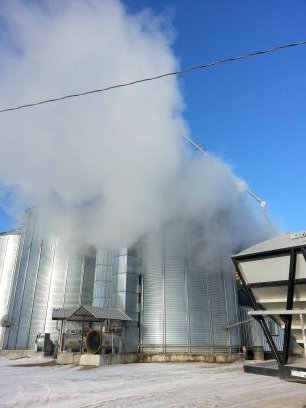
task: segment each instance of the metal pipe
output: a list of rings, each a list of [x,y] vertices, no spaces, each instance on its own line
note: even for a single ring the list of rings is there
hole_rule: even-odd
[[[101,329],[100,344],[100,353],[102,356],[103,352],[103,346],[102,337],[103,333],[102,335],[103,331],[103,321],[101,321]]]
[[[199,151],[203,154],[207,156],[209,156],[209,154],[199,145],[195,142],[189,137],[187,135],[183,134],[182,136],[191,144]]]
[[[184,134],[182,134],[183,139],[184,138],[199,151],[204,155],[207,156],[209,156],[208,152],[203,149],[200,145],[195,142],[188,136]],[[252,191],[248,189],[247,188],[247,193],[253,197],[257,202],[259,202],[260,206],[264,211],[266,207],[266,201],[262,200],[257,194]]]
[[[85,315],[83,318],[82,325],[82,329],[81,344],[81,355],[83,352],[83,345],[84,329],[84,325]]]
[[[233,324],[229,325],[226,326],[227,329],[229,329],[229,328],[237,326],[254,320],[253,319],[252,317],[251,319],[249,319],[237,322]]]

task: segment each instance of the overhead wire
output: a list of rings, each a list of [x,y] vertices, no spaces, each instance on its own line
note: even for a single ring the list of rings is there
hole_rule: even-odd
[[[0,109],[0,113],[3,113],[33,107],[40,105],[61,101],[68,99],[81,97],[92,94],[106,92],[114,89],[126,87],[146,82],[152,81],[171,76],[183,74],[208,68],[226,63],[232,62],[270,53],[297,46],[306,45],[306,40],[296,42],[282,45],[263,50],[248,52],[248,53],[219,60],[204,64],[193,66],[170,72],[126,82],[108,86],[103,88],[74,93],[62,96],[24,104],[17,106]]]

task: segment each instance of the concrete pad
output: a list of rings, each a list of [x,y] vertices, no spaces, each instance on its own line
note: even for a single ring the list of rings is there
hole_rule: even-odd
[[[75,365],[79,364],[80,358],[81,357],[80,353],[75,353],[61,352],[63,353],[59,353],[57,357],[57,364],[63,365],[67,365],[71,364]]]
[[[79,365],[86,366],[97,366],[119,364],[123,364],[136,363],[138,360],[138,355],[137,353],[115,354],[111,354],[95,355],[87,353],[88,354],[82,354],[81,358],[80,359]]]
[[[147,354],[143,353],[139,355],[139,362],[151,363],[156,362],[160,363],[161,362],[195,362],[218,363],[230,363],[236,361],[241,360],[243,356],[239,354],[202,354],[180,353],[171,353]]]
[[[125,353],[119,354],[121,353],[117,353],[115,354],[103,354],[102,358],[103,360],[103,365],[122,364],[126,364],[135,363],[139,361],[138,353]]]
[[[102,365],[103,364],[103,360],[100,355],[96,355],[87,353],[86,354],[82,354],[79,361],[79,365],[84,366],[96,366],[98,367]]]
[[[31,357],[36,355],[40,355],[44,354],[41,352],[37,352],[33,350],[0,350],[0,356],[4,356],[11,359],[17,359],[27,357]]]

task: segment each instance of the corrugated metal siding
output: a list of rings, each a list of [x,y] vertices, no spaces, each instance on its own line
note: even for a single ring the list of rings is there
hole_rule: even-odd
[[[227,330],[228,320],[228,312],[227,307],[225,287],[225,283],[223,271],[223,265],[220,260],[216,259],[215,262],[214,269],[207,271],[207,283],[209,292],[211,312],[212,326],[212,344],[215,346],[230,346],[230,331]],[[231,309],[234,305],[230,305]]]
[[[111,302],[112,277],[113,263],[114,251],[107,249],[99,249],[97,252],[96,262],[95,269],[94,286],[93,295],[93,306],[110,306]]]
[[[8,331],[8,337],[4,348],[13,349],[17,348],[17,340],[20,324],[20,320],[24,321],[24,317],[26,306],[28,306],[33,293],[29,293],[29,300],[25,294],[25,287],[27,279],[32,250],[32,246],[34,246],[34,233],[36,218],[35,212],[29,211],[26,218],[26,223],[22,233],[22,244],[16,271],[17,279],[15,287],[12,311],[10,314],[11,325]],[[19,343],[25,346],[22,348],[27,348],[27,329],[29,329],[29,325],[24,322],[25,329],[22,338],[19,336]],[[33,279],[33,273],[29,273],[31,281]],[[25,306],[23,305],[24,299],[26,299]]]
[[[96,256],[96,252],[92,247],[87,255],[85,256],[84,261],[84,274],[82,294],[81,304],[84,305],[89,305],[93,304],[93,298],[94,284],[95,274]]]
[[[51,281],[56,244],[55,237],[51,237],[50,240],[46,240],[42,242],[38,271],[37,274],[35,291],[33,300],[28,343],[28,347],[31,348],[35,343],[36,337],[39,332],[45,332],[46,321],[47,317],[48,305]]]
[[[139,285],[139,276],[141,272],[141,245],[136,244],[133,248],[128,248],[127,259],[127,272],[126,289],[127,295],[125,312],[136,322],[139,320],[139,310],[140,312],[139,303],[139,292],[140,294]]]
[[[95,250],[85,256],[67,248],[58,238],[52,236],[43,239],[35,228],[36,218],[35,211],[29,211],[21,240],[21,248],[17,264],[18,277],[13,286],[15,293],[13,305],[9,312],[12,317],[12,326],[7,337],[8,348],[33,348],[37,332],[50,332],[52,337],[57,338],[56,322],[52,321],[52,309],[60,307],[75,307],[82,304],[90,305],[94,295],[94,305],[117,307],[134,320],[127,323],[125,336],[127,351],[137,349],[139,334],[139,302],[142,302],[141,319],[141,344],[143,348],[167,352],[176,351],[193,352],[222,350],[241,345],[237,328],[227,330],[226,325],[238,321],[232,273],[232,267],[220,260],[214,263],[213,267],[197,261],[198,249],[190,236],[186,238],[184,230],[180,225],[168,227],[164,230],[149,234],[142,244],[129,249],[123,249],[119,251],[99,250],[95,260]],[[139,276],[143,270],[143,291],[141,300],[140,293]]]
[[[164,277],[165,272],[164,263],[164,246],[163,239],[158,232],[149,234],[151,235],[144,241],[143,248],[143,254],[145,263],[144,267],[143,282],[143,305],[141,322],[141,332],[142,344],[160,346],[164,351],[165,341],[165,323],[164,314],[165,316]]]
[[[17,259],[19,245],[20,239],[20,234],[10,234],[0,235],[0,321],[5,315],[9,314],[10,304],[11,299],[14,280],[14,276]],[[6,328],[0,326],[0,349],[4,348],[3,347],[4,337]]]
[[[39,271],[41,251],[43,245],[35,240],[33,240],[29,257],[26,270],[26,275],[23,289],[22,300],[20,315],[18,321],[18,329],[16,343],[16,349],[28,349],[28,340],[32,314],[35,293],[38,275]]]
[[[262,335],[259,323],[248,315],[248,311],[253,309],[246,307],[240,307],[240,317],[239,321],[242,322],[241,326],[242,340],[242,344],[248,348],[257,347],[263,347],[262,339]]]
[[[212,344],[212,324],[210,310],[210,305],[209,292],[207,282],[207,275],[204,270],[200,270],[193,257],[190,257],[187,262],[188,280],[189,303],[190,325],[190,343],[192,346],[192,351],[196,352],[205,344]]]
[[[81,305],[82,288],[82,284],[84,271],[84,261],[83,257],[82,257],[77,254],[70,252],[69,257],[67,273],[66,288],[64,298],[64,303],[63,307],[69,308],[77,305]]]
[[[37,217],[36,212],[33,210],[27,212],[27,217],[26,224],[24,228],[24,240],[20,255],[20,264],[16,271],[18,276],[12,312],[12,326],[10,327],[7,348],[12,349],[33,349],[35,346],[35,340],[38,333],[45,330],[49,293],[54,255],[55,247],[55,237],[50,236],[46,238],[42,239],[39,228],[36,228]]]
[[[127,249],[128,248],[123,248],[114,254],[112,265],[112,285],[111,306],[119,309],[126,313],[132,320],[131,322],[126,322],[125,328],[124,351],[127,352],[134,352],[138,350],[139,336],[139,290],[138,279],[139,281],[140,257],[140,245],[135,245],[134,247]]]
[[[58,334],[56,321],[52,321],[52,312],[54,308],[74,308],[82,304],[87,305],[92,305],[96,257],[96,251],[92,248],[88,249],[86,254],[79,254],[72,250],[68,251],[66,246],[58,239],[54,256],[54,260],[52,270],[52,277],[50,286],[48,306],[45,329],[44,331],[51,334],[51,338],[55,340]]]
[[[239,318],[239,309],[237,289],[237,283],[235,279],[233,271],[233,267],[231,259],[229,259],[224,262],[223,276],[224,288],[226,298],[227,322],[227,326],[228,326],[236,322]],[[230,344],[242,345],[241,332],[241,326],[234,326],[228,330],[230,339]]]
[[[52,310],[55,308],[59,308],[64,306],[64,298],[66,287],[69,257],[68,251],[65,245],[64,245],[57,236],[55,243],[55,250],[53,263],[52,268],[52,277],[49,290],[49,295],[47,315],[46,319],[45,332],[50,333],[52,339],[56,339],[58,334],[56,321],[52,321]]]
[[[188,351],[188,329],[187,325],[188,321],[188,308],[186,296],[186,289],[185,262],[185,244],[183,239],[178,235],[174,241],[172,231],[166,230],[164,234],[164,282],[165,288],[164,292],[165,312],[165,341],[166,351],[180,351],[184,352]]]
[[[248,315],[248,311],[253,310],[249,307],[240,307],[240,321],[245,323],[241,324],[241,328],[243,343],[246,347],[251,349],[254,347],[262,347],[264,351],[271,351],[267,341],[261,328],[259,323],[255,319]],[[266,319],[268,325],[273,325],[274,331],[273,339],[278,350],[282,351],[283,347],[284,333],[283,329],[279,326],[271,319],[268,316]]]
[[[112,266],[112,281],[111,288],[112,286],[111,301],[111,306],[119,308],[120,310],[125,311],[126,307],[126,295],[127,273],[127,248],[123,248],[115,253],[114,252],[114,256]]]
[[[52,321],[52,309],[59,307],[75,307],[81,305],[82,300],[92,304],[93,285],[95,264],[95,251],[91,250],[85,255],[73,250],[68,251],[67,247],[58,238],[53,235],[42,237],[40,228],[35,224],[39,222],[35,209],[27,212],[26,222],[23,229],[16,271],[17,277],[14,286],[14,293],[12,297],[12,306],[10,310],[11,326],[6,332],[4,346],[9,349],[34,349],[36,336],[41,332],[49,332],[54,341],[57,337],[57,331],[56,322]]]
[[[142,349],[159,352],[164,351],[203,352],[215,350],[224,351],[239,347],[241,343],[237,328],[230,331],[226,328],[228,324],[237,321],[237,305],[234,290],[235,283],[232,277],[232,266],[228,263],[217,259],[212,266],[198,261],[198,249],[196,241],[192,236],[185,237],[184,229],[179,225],[170,225],[162,231],[149,234],[144,241],[144,256],[145,262],[143,280],[143,304],[141,332]]]

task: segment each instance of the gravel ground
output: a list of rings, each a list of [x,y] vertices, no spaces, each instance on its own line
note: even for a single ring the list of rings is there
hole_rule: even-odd
[[[275,378],[243,373],[242,363],[228,364],[184,363],[163,363],[116,365],[85,369],[75,366],[59,366],[50,364],[38,365],[41,361],[37,357],[11,360],[5,357],[0,357],[0,407],[126,407],[203,407],[208,408],[217,407],[296,408],[306,408],[306,385],[281,381]]]

